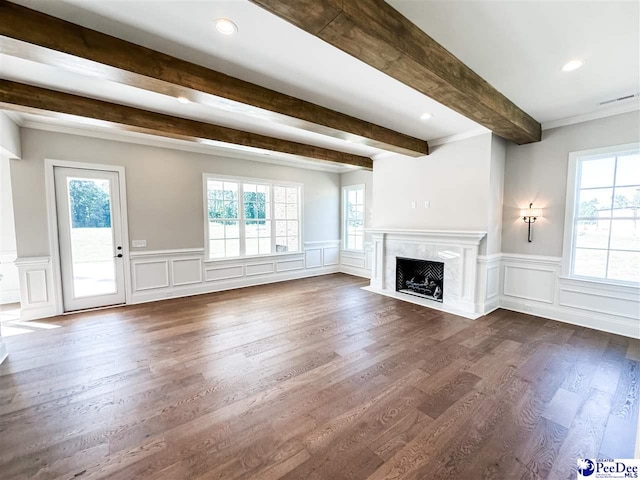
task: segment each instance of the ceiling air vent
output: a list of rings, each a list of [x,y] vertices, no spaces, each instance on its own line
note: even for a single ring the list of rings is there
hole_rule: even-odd
[[[598,104],[602,106],[605,105],[612,104],[618,102],[629,100],[635,98],[640,98],[640,93],[635,93],[637,94],[631,94],[617,98],[611,99],[604,101],[603,101]]]

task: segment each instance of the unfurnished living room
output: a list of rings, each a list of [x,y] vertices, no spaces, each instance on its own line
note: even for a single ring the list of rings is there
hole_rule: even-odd
[[[640,1],[447,0],[0,0],[0,480],[397,479],[559,479],[640,478],[640,7]]]

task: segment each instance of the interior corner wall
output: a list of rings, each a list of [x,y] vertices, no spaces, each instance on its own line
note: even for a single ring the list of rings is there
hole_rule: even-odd
[[[0,111],[0,151],[9,158],[22,158],[21,137],[20,127],[11,119],[4,112]]]
[[[569,152],[573,152],[636,142],[640,141],[640,112],[636,111],[543,131],[541,142],[518,146],[507,144],[504,190],[502,250],[498,290],[499,307],[640,339],[640,288],[632,285],[619,285],[562,276],[566,260],[563,256],[564,225]],[[519,215],[519,208],[527,207],[530,202],[544,209],[542,218],[538,219],[533,226],[532,243],[527,242],[527,226]]]
[[[147,250],[202,248],[204,244],[202,174],[207,173],[298,182],[304,184],[304,241],[337,241],[339,237],[339,216],[340,178],[338,174],[225,157],[88,137],[30,129],[22,129],[23,159],[13,164],[11,170],[18,253],[19,257],[49,256],[44,164],[46,159],[124,166],[126,170],[129,233],[130,239],[147,240]]]
[[[489,202],[489,180],[492,133],[473,137],[432,147],[431,155],[414,158],[403,156],[393,156],[374,160],[373,177],[373,227],[417,229],[487,230]],[[425,207],[425,201],[430,202],[430,207]]]
[[[636,111],[543,131],[542,141],[524,145],[508,144],[506,150],[502,239],[502,252],[507,253],[552,256],[560,257],[562,255],[568,162],[568,157],[571,152],[640,141],[640,112]],[[543,218],[537,220],[533,228],[533,240],[530,244],[527,240],[526,226],[519,215],[519,209],[527,207],[531,201],[535,207],[543,207]]]
[[[501,253],[502,241],[503,194],[504,190],[504,180],[506,149],[506,141],[492,133],[491,146],[490,173],[489,174],[489,196],[486,253],[488,255],[493,255]]]

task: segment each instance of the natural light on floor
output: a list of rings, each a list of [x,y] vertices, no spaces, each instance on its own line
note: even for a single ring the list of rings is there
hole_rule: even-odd
[[[35,332],[43,330],[47,330],[59,328],[61,326],[48,323],[42,323],[34,321],[22,322],[17,322],[3,323],[1,326],[3,337],[7,337]]]

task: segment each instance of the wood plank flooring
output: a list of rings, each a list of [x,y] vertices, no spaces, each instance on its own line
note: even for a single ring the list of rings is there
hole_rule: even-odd
[[[363,291],[364,280],[340,274],[55,318],[40,323],[58,327],[6,338],[11,357],[0,368],[0,479],[15,479],[337,479],[575,479],[576,458],[633,457],[639,399],[639,341],[540,318],[500,310],[474,321]]]

